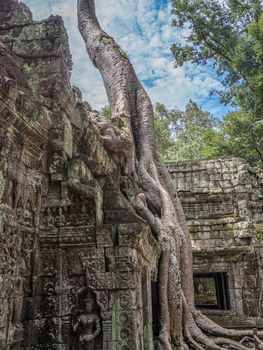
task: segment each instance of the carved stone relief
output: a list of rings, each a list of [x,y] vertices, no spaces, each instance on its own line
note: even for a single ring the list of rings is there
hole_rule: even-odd
[[[13,0],[2,0],[5,10],[11,3],[16,10],[3,15],[0,7],[0,98],[0,270],[0,349],[9,350],[23,349],[28,350],[101,350],[143,350],[151,349],[151,294],[158,294],[150,284],[156,279],[160,249],[148,226],[138,218],[128,205],[125,196],[130,197],[135,190],[127,179],[126,195],[119,190],[118,181],[118,170],[113,160],[95,133],[91,118],[92,110],[86,103],[81,105],[81,99],[76,87],[73,93],[69,82],[71,62],[65,30],[61,18],[54,16],[44,21],[33,22],[29,9]],[[238,315],[245,314],[258,319],[262,318],[263,256],[262,248],[256,245],[262,235],[262,174],[252,175],[247,165],[240,160],[215,161],[183,163],[169,168],[178,187],[188,219],[193,245],[196,250],[195,260],[196,268],[212,268],[217,271],[227,267],[232,275],[231,289],[232,305],[236,305],[235,311]],[[9,71],[17,72],[17,76],[10,76]],[[9,60],[3,61],[3,52]],[[2,41],[9,47],[8,53]],[[217,254],[208,254],[217,250]],[[241,275],[245,280],[240,282]]]
[[[102,343],[101,320],[99,315],[98,306],[96,302],[96,298],[94,293],[89,290],[85,290],[78,294],[78,303],[75,308],[72,320],[73,339],[71,349],[74,350],[97,350],[101,349]]]

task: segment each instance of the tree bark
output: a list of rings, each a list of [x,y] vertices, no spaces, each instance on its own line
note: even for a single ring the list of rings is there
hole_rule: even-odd
[[[117,127],[106,121],[97,121],[105,147],[117,157],[121,166],[122,174],[129,177],[139,186],[141,193],[132,200],[132,204],[139,215],[149,223],[153,233],[160,243],[162,248],[158,278],[160,307],[160,331],[158,343],[163,350],[181,349],[201,349],[214,350],[223,349],[227,346],[232,349],[249,349],[237,342],[245,336],[253,336],[253,332],[226,330],[212,322],[195,309],[194,302],[194,296],[191,243],[183,210],[170,176],[156,150],[154,130],[154,118],[152,104],[146,92],[139,81],[127,56],[109,35],[102,30],[96,17],[94,0],[78,0],[78,20],[80,32],[86,44],[87,51],[93,63],[99,70],[102,76],[112,111],[113,121]]]

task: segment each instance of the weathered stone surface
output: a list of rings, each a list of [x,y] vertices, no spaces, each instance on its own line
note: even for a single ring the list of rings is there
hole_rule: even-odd
[[[117,173],[117,166],[97,135],[90,116],[95,113],[86,102],[82,103],[81,95],[78,89],[69,85],[71,62],[66,32],[61,17],[52,17],[40,22],[33,22],[30,10],[24,5],[15,1],[0,0],[0,142],[0,194],[1,198],[0,235],[0,310],[0,349],[115,349],[141,349],[152,346],[150,334],[152,316],[151,283],[156,277],[156,269],[160,247],[152,237],[149,228],[135,213],[124,196],[114,184]]]
[[[0,254],[0,349],[10,350],[21,349],[31,350],[72,349],[106,350],[117,349],[153,350],[152,321],[156,317],[158,306],[156,282],[160,249],[147,224],[137,216],[127,200],[139,191],[123,178],[122,193],[117,185],[119,169],[112,156],[106,150],[93,122],[96,115],[87,102],[83,102],[78,88],[70,86],[71,60],[66,33],[61,17],[52,17],[40,22],[33,21],[31,11],[19,1],[0,0]],[[226,161],[192,162],[171,166],[170,171],[177,185],[189,222],[193,245],[196,271],[228,271],[231,311],[210,315],[222,319],[225,325],[238,320],[238,325],[257,324],[262,316],[263,254],[261,243],[263,231],[262,206],[263,174],[252,169],[242,160],[235,159]]]
[[[208,311],[209,316],[227,326],[235,325],[244,327],[255,325],[262,328],[263,303],[262,290],[263,276],[262,272],[263,262],[262,226],[263,220],[263,190],[262,181],[263,173],[262,169],[252,169],[243,159],[222,159],[207,161],[199,161],[183,162],[169,166],[170,173],[176,185],[188,221],[194,254],[194,272],[226,272],[228,277],[230,304],[230,311]]]

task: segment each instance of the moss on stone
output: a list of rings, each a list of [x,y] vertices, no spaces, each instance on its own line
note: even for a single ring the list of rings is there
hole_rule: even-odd
[[[112,346],[113,344],[112,350],[122,350],[123,342],[123,341],[120,335],[121,333],[122,326],[120,322],[119,316],[120,312],[120,308],[121,308],[120,304],[120,300],[121,299],[117,298],[112,308]],[[126,325],[122,325],[125,327],[123,328],[126,328]]]
[[[263,240],[263,223],[256,223],[258,224],[254,224],[255,231],[256,233],[256,237],[258,241],[262,242]]]
[[[5,179],[4,179],[2,171],[0,169],[0,200],[2,197],[4,192],[5,186]]]
[[[232,247],[226,248],[226,247],[219,249],[205,250],[199,251],[193,250],[194,259],[202,258],[203,259],[204,257],[212,261],[213,260],[217,259],[218,256],[225,257],[231,257],[236,258],[236,255],[250,253],[251,251],[251,247],[249,246],[234,246],[236,247]]]
[[[68,177],[74,179],[90,180],[93,178],[91,173],[89,169],[82,160],[75,160],[71,162],[70,162],[68,166]]]
[[[6,215],[0,208],[0,239],[2,238],[4,230],[3,227],[4,227],[4,223],[6,219]]]
[[[153,350],[153,340],[152,325],[150,324],[148,324],[144,326],[143,334],[144,344],[144,350]]]
[[[38,73],[36,73],[32,67],[31,67],[26,63],[25,63],[22,68],[22,70],[25,76],[28,77],[29,81],[29,84],[34,93],[36,93],[38,89],[40,81],[40,79]]]
[[[123,50],[121,50],[121,53],[122,57],[128,60],[129,60],[129,57],[127,52]]]
[[[67,118],[65,118],[64,129],[64,136],[63,149],[69,158],[72,158],[73,152],[73,135],[72,126],[70,122]]]
[[[23,42],[26,41],[31,41],[45,38],[45,36],[44,23],[38,22],[37,22],[26,26],[24,26],[20,34],[19,38],[20,40],[18,41],[23,41],[21,45],[22,47],[24,43]]]

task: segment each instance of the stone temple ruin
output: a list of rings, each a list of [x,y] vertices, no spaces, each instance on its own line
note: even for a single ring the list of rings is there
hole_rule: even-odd
[[[91,116],[97,113],[81,97],[80,89],[70,86],[71,59],[66,32],[61,18],[52,16],[40,22],[33,21],[31,12],[26,6],[16,1],[0,0],[0,213],[0,349],[7,350],[25,349],[106,350],[153,349],[153,339],[158,330],[158,299],[156,291],[156,277],[160,252],[159,244],[151,234],[149,227],[134,211],[115,183],[118,173],[115,163],[97,135]],[[207,315],[226,327],[263,327],[263,247],[262,243],[263,225],[263,173],[250,167],[243,159],[210,160],[167,165],[179,192],[189,224],[194,254],[196,303]],[[137,191],[127,185],[127,192]]]
[[[200,307],[206,314],[220,324],[227,327],[262,327],[263,305],[262,293],[263,283],[263,247],[262,243],[263,215],[263,172],[252,168],[243,160],[235,158],[233,159],[184,162],[169,166],[170,172],[177,186],[189,225],[193,248],[194,262],[195,282],[210,279],[215,285],[214,297],[212,301],[202,299]],[[198,291],[196,291],[196,299],[198,299]],[[200,301],[196,300],[197,306]]]

